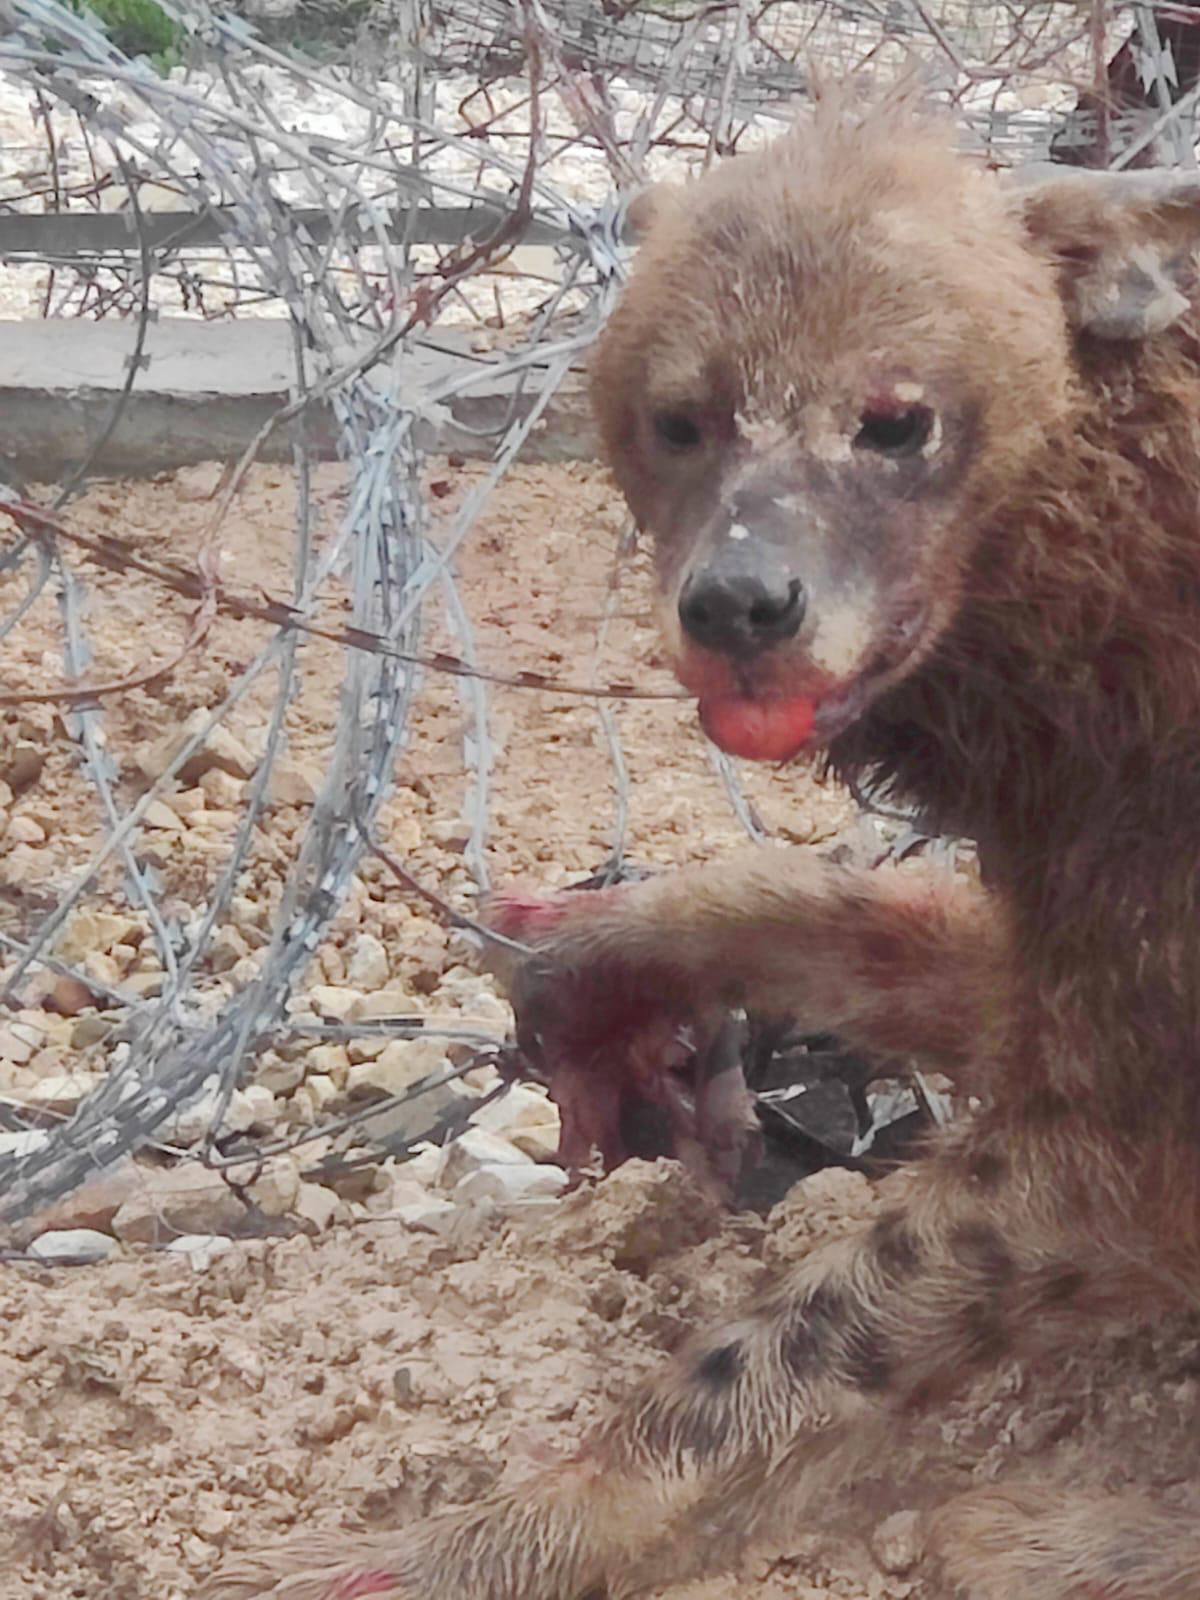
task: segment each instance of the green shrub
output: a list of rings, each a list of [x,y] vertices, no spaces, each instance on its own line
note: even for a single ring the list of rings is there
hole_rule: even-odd
[[[181,29],[153,0],[85,0],[70,0],[75,11],[89,10],[104,27],[113,43],[127,56],[147,55],[160,67],[168,67],[178,61]]]

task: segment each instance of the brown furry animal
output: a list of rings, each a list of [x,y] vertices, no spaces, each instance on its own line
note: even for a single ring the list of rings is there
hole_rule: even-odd
[[[619,1600],[666,1576],[715,1571],[768,1524],[784,1489],[815,1496],[869,1451],[877,1463],[900,1411],[932,1405],[997,1359],[1078,1338],[1087,1319],[1159,1296],[1196,1295],[1200,1249],[1200,344],[1189,269],[1200,234],[1200,182],[1184,175],[1067,173],[1021,185],[991,177],[947,150],[947,135],[892,105],[872,113],[827,98],[812,121],[765,153],[727,163],[689,190],[659,195],[628,291],[597,351],[594,395],[608,453],[624,495],[656,545],[668,636],[708,731],[731,750],[776,759],[823,746],[836,770],[883,779],[934,824],[978,840],[984,888],[836,870],[797,852],[762,851],[592,897],[563,896],[533,932],[556,967],[684,1010],[697,994],[790,1011],[864,1049],[917,1055],[970,1079],[989,1109],[928,1156],[905,1205],[855,1240],[810,1256],[764,1300],[696,1338],[592,1437],[578,1457],[527,1487],[360,1548],[295,1549],[230,1567],[211,1597],[397,1594],[405,1600]],[[951,1592],[994,1600],[1195,1600],[1200,1591],[1200,1530],[1130,1501],[1046,1508],[1007,1494],[948,1506],[936,1523]]]

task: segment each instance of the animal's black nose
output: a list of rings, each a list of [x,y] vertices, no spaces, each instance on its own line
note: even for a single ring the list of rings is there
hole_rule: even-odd
[[[805,613],[805,595],[801,582],[782,573],[768,577],[758,572],[730,571],[709,566],[690,578],[681,592],[678,609],[684,631],[691,640],[708,649],[742,657],[758,653],[796,636]]]

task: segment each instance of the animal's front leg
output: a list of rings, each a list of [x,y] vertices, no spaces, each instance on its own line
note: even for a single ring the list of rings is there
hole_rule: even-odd
[[[324,1600],[395,1591],[400,1600],[619,1600],[663,1580],[719,1571],[776,1517],[787,1489],[806,1495],[828,1488],[866,1453],[876,1469],[896,1432],[893,1419],[907,1406],[932,1403],[995,1361],[1077,1335],[1086,1313],[1131,1294],[1128,1270],[1106,1276],[1103,1270],[1119,1168],[1107,1169],[1097,1141],[1082,1136],[1078,1192],[1106,1196],[1105,1234],[1062,1208],[1062,1149],[1051,1162],[1016,1130],[988,1147],[986,1164],[960,1150],[921,1170],[906,1207],[884,1217],[856,1238],[813,1256],[773,1293],[688,1343],[668,1366],[593,1434],[576,1457],[524,1487],[385,1539],[375,1534],[357,1550],[352,1534],[323,1571],[300,1545],[288,1556],[308,1587],[239,1587],[236,1567],[214,1583],[207,1600],[273,1596],[278,1600]]]
[[[835,867],[800,849],[757,848],[723,860],[599,892],[524,898],[499,894],[489,910],[493,926],[534,949],[535,961],[517,966],[503,950],[496,955],[530,1030],[559,1032],[579,1057],[620,1030],[665,1016],[684,1018],[723,1004],[796,1017],[808,1029],[837,1034],[850,1045],[878,1055],[912,1055],[955,1072],[986,1055],[992,1031],[1003,1027],[1012,1000],[1010,946],[1001,910],[977,887],[945,874],[920,875],[886,869],[866,873]]]

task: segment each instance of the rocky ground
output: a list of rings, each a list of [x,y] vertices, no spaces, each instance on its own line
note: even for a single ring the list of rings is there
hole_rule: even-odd
[[[266,1150],[304,1134],[307,1141],[220,1177],[193,1159],[215,1113],[211,1097],[183,1108],[152,1151],[103,1174],[38,1220],[32,1244],[0,1267],[0,1544],[0,1595],[18,1600],[186,1600],[224,1551],[302,1526],[402,1528],[428,1509],[519,1478],[581,1431],[700,1318],[738,1299],[774,1268],[840,1235],[883,1205],[880,1182],[832,1171],[803,1182],[766,1218],[718,1214],[672,1165],[633,1165],[564,1197],[554,1106],[534,1087],[489,1105],[464,1141],[400,1164],[387,1148],[418,1113],[387,1098],[469,1059],[435,1031],[443,1024],[502,1038],[510,1013],[461,940],[369,860],[310,965],[292,1019],[305,1028],[262,1050],[227,1112],[220,1139]],[[1200,1342],[1189,1324],[1099,1342],[1043,1370],[1008,1367],[939,1417],[914,1426],[885,1474],[859,1483],[813,1527],[780,1505],[778,1532],[741,1579],[671,1590],[671,1600],[902,1600],[931,1593],[916,1557],[912,1514],[971,1484],[1009,1478],[1110,1487],[1148,1481],[1161,1496],[1188,1499]],[[602,677],[659,673],[640,559],[612,578],[620,522],[600,473],[577,467],[517,470],[487,505],[458,567],[485,664]],[[32,971],[0,1030],[0,1157],[16,1157],[128,1056],[126,996],[153,1003],[164,974],[152,927],[106,868],[54,945],[79,976]],[[491,695],[494,764],[486,861],[494,882],[564,883],[594,870],[609,849],[616,801],[610,750],[592,704],[500,689]],[[27,704],[2,710],[0,932],[21,936],[55,904],[105,832],[60,710]],[[334,645],[306,643],[270,807],[192,991],[198,1007],[216,1008],[253,979],[329,752],[344,661]],[[189,929],[227,854],[259,759],[273,686],[263,683],[241,700],[221,737],[156,797],[141,843],[164,915]],[[631,780],[630,857],[664,866],[717,854],[744,837],[683,705],[664,702],[614,708]],[[463,705],[452,682],[426,679],[379,836],[417,877],[466,910],[479,892],[464,850]],[[145,795],[187,719],[216,703],[266,634],[258,623],[221,620],[166,683],[107,701],[104,732],[122,805]],[[70,513],[80,526],[132,538],[147,555],[196,556],[211,512],[216,473],[196,468],[157,483],[97,486]],[[93,573],[86,620],[100,678],[170,658],[190,627],[186,609],[138,579]],[[291,488],[282,473],[256,470],[219,533],[230,582],[282,594],[289,584]],[[797,773],[747,772],[747,797],[779,839],[861,849],[861,826],[845,796]],[[61,613],[49,592],[2,643],[6,685],[43,684],[60,670]],[[476,472],[442,461],[430,469],[431,502],[446,527]],[[317,539],[330,536],[345,490],[334,468],[316,476]],[[437,1104],[464,1104],[495,1084],[480,1066]],[[386,1018],[424,1016],[427,1037],[388,1037]],[[373,1104],[379,1115],[340,1134],[326,1127]],[[345,1024],[338,1039],[313,1040],[319,1022]],[[429,645],[449,643],[431,613]]]
[[[10,1266],[0,1278],[0,1391],[7,1425],[0,1436],[0,1513],[10,1543],[0,1593],[32,1600],[184,1600],[226,1548],[262,1542],[299,1527],[397,1529],[442,1503],[468,1501],[498,1483],[516,1483],[580,1433],[698,1319],[728,1304],[776,1268],[874,1213],[882,1201],[865,1178],[842,1172],[821,1173],[797,1188],[767,1219],[714,1216],[674,1166],[633,1164],[563,1201],[533,1224],[466,1207],[440,1238],[391,1217],[355,1220],[314,1237],[242,1243],[197,1260],[126,1245],[103,1266],[71,1270]],[[911,1429],[879,1477],[854,1483],[815,1525],[780,1503],[777,1531],[740,1576],[664,1591],[664,1600],[934,1600],[916,1560],[916,1515],[957,1491],[1001,1479],[1075,1488],[1150,1482],[1160,1496],[1190,1506],[1200,1329],[1175,1323],[1151,1334],[1113,1339],[1070,1360],[1030,1371],[1010,1366],[941,1415]]]
[[[446,1027],[501,1041],[512,1017],[465,943],[375,859],[366,858],[293,1003],[289,1024],[303,1030],[264,1048],[222,1118],[223,1136],[295,1136],[469,1062],[469,1052],[434,1035]],[[598,471],[566,466],[512,474],[476,525],[460,563],[460,587],[483,665],[586,679],[629,675],[671,686],[657,659],[640,557],[613,574],[621,521]],[[194,933],[232,845],[264,743],[275,683],[257,681],[174,780],[161,775],[185,734],[217,704],[269,633],[260,623],[222,618],[165,683],[105,699],[103,735],[118,803],[149,801],[136,853],[158,886],[157,911],[186,938]],[[11,1131],[0,1133],[0,1156],[23,1153],[129,1054],[127,1012],[113,997],[153,1002],[164,984],[163,954],[146,910],[130,905],[119,866],[109,861],[50,945],[76,976],[37,968],[21,981],[19,1004],[0,1027],[0,1097],[9,1102]],[[495,688],[487,715],[491,763],[486,869],[493,883],[561,884],[591,873],[611,850],[617,802],[610,745],[592,701]],[[286,722],[286,747],[271,766],[270,801],[225,914],[198,964],[191,996],[207,1012],[256,979],[276,910],[330,756],[345,658],[336,646],[316,638],[304,644]],[[105,814],[85,781],[70,724],[53,705],[25,704],[2,713],[0,928],[24,936],[54,907],[106,836]],[[678,864],[745,840],[684,703],[617,703],[609,715],[630,774],[628,851],[633,860]],[[468,913],[475,907],[480,877],[466,860],[464,739],[472,730],[453,680],[429,677],[418,699],[378,839],[416,877]],[[275,1158],[247,1192],[270,1217],[296,1211],[321,1225],[415,1202],[414,1183],[444,1190],[467,1176],[460,1163],[443,1173],[431,1154],[403,1170],[384,1163],[320,1198],[303,1177],[352,1146],[357,1133]],[[159,483],[97,487],[71,511],[73,524],[92,533],[118,532],[146,557],[194,558],[210,522],[217,471],[200,467]],[[85,620],[98,681],[115,681],[172,657],[192,626],[186,606],[140,577],[91,572]],[[283,474],[259,469],[219,532],[225,581],[240,592],[286,594],[291,554],[291,489]],[[756,770],[743,776],[748,801],[780,838],[825,842],[858,835],[859,821],[842,792]],[[520,1168],[557,1143],[556,1110],[536,1088],[521,1088],[484,1114],[479,1164]],[[9,679],[41,688],[60,677],[61,626],[55,594],[47,591],[5,642]],[[119,1239],[154,1233],[140,1202],[141,1167],[115,1173],[50,1220],[99,1223]],[[227,1187],[165,1169],[155,1180],[155,1202],[175,1182],[168,1233],[222,1233],[241,1207]],[[409,1123],[377,1117],[366,1131],[378,1142],[496,1086],[495,1074],[481,1067],[412,1107]],[[159,1127],[166,1155],[196,1150],[217,1110],[215,1089]],[[442,526],[449,526],[478,471],[444,463],[430,470],[430,496]],[[345,496],[338,472],[318,473],[314,498],[318,540],[329,533]],[[424,1022],[430,1037],[391,1038],[388,1017]],[[427,645],[452,647],[431,606]],[[504,1135],[504,1162],[483,1145],[488,1133]],[[22,584],[12,576],[0,602],[17,603]],[[328,599],[336,620],[344,594],[335,583]],[[526,1179],[500,1173],[509,1191]]]

